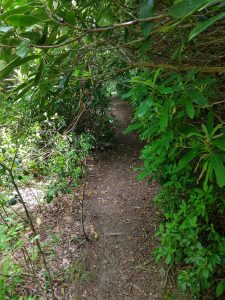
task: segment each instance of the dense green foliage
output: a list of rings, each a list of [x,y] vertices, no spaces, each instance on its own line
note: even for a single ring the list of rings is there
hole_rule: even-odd
[[[21,286],[27,280],[26,271],[17,260],[17,252],[22,251],[26,264],[28,258],[37,263],[38,257],[42,255],[40,238],[33,226],[29,215],[25,214],[26,222],[18,222],[18,216],[11,212],[9,205],[15,197],[15,188],[39,180],[46,181],[45,202],[50,202],[63,193],[73,193],[75,187],[81,184],[87,156],[93,148],[103,148],[112,142],[112,119],[109,114],[110,92],[116,90],[132,103],[134,111],[133,122],[127,131],[137,131],[146,144],[142,152],[143,166],[139,179],[156,180],[162,187],[155,200],[162,210],[163,220],[157,235],[161,243],[156,252],[157,259],[164,259],[170,267],[178,268],[178,286],[192,299],[200,299],[205,292],[212,298],[223,296],[225,289],[225,227],[224,219],[225,153],[224,103],[224,34],[225,0],[165,0],[161,1],[145,0],[94,1],[20,0],[1,0],[0,5],[0,133],[0,157],[1,205],[0,216],[2,223],[0,230],[1,252],[0,299],[19,299]],[[42,277],[46,290],[51,289],[51,296],[54,300],[54,283],[42,258],[45,271]],[[30,239],[23,240],[28,222],[32,232]],[[35,295],[27,293],[24,297],[31,300]],[[24,201],[17,192],[20,202]],[[146,72],[142,69],[155,69]],[[29,243],[28,252],[24,251]],[[27,263],[28,270],[32,263]]]
[[[156,250],[157,259],[165,258],[167,264],[179,265],[183,267],[178,276],[178,284],[184,292],[190,291],[191,296],[199,295],[200,291],[207,289],[211,287],[215,288],[218,296],[224,292],[224,272],[223,268],[225,257],[225,244],[223,219],[224,211],[225,159],[225,132],[224,125],[216,117],[216,110],[209,105],[209,101],[217,99],[214,79],[208,76],[203,76],[197,72],[189,72],[185,75],[177,73],[168,76],[160,69],[152,73],[147,72],[133,78],[132,83],[133,87],[124,97],[130,97],[135,111],[132,125],[127,129],[137,131],[142,139],[147,143],[142,152],[142,157],[144,164],[139,179],[146,177],[150,180],[155,180],[161,184],[162,188],[156,200],[163,213],[165,221],[160,227],[158,234],[162,245]],[[217,278],[216,282],[212,278]]]

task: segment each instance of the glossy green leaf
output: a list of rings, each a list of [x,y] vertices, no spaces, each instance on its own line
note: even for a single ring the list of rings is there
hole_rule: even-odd
[[[107,10],[102,12],[98,21],[98,26],[103,27],[109,26],[114,24],[116,22],[116,18],[115,17],[111,11],[107,9]]]
[[[34,16],[28,15],[16,14],[18,15],[13,15],[7,18],[7,23],[16,26],[31,26],[38,23],[42,21],[41,19]]]
[[[215,154],[211,156],[211,163],[216,176],[217,182],[220,187],[223,187],[225,184],[225,169],[224,164],[220,156]]]
[[[169,254],[167,254],[166,259],[166,264],[171,264],[172,260],[172,256],[169,252]]]
[[[216,125],[213,129],[210,136],[213,137],[215,133],[219,131],[223,126],[224,125],[220,123]]]
[[[184,0],[176,3],[169,9],[169,15],[176,19],[184,18],[185,17],[191,14],[199,9],[203,7],[212,1],[213,0]]]
[[[188,98],[185,102],[186,111],[188,116],[189,116],[189,118],[193,119],[195,115],[195,110],[194,106],[192,102],[193,101],[189,99]]]
[[[51,9],[53,5],[53,0],[47,0],[48,5]]]
[[[14,94],[21,91],[25,88],[32,82],[34,81],[34,78],[33,78],[26,80],[26,81],[21,84],[20,84],[14,89],[13,89],[12,93]]]
[[[47,9],[43,7],[39,7],[39,8],[32,12],[32,16],[35,17],[36,17],[42,20],[48,20],[49,18],[49,16],[46,10]]]
[[[148,100],[148,99],[146,100],[141,102],[137,110],[137,115],[139,118],[142,117],[148,112],[151,105],[151,104]]]
[[[9,17],[13,15],[18,15],[18,14],[22,15],[24,13],[32,10],[33,8],[27,5],[22,5],[24,6],[18,6],[17,8],[7,11],[0,15],[0,20],[4,20]]]
[[[133,91],[132,90],[128,91],[125,95],[124,93],[121,98],[123,99],[127,99],[131,98],[132,94],[133,96]]]
[[[196,150],[191,150],[185,154],[179,162],[178,164],[177,171],[179,171],[184,168],[187,164],[196,158],[199,154],[200,153]]]
[[[43,71],[44,66],[44,62],[42,59],[41,61],[38,68],[34,81],[34,83],[36,86],[39,82],[41,78]]]
[[[220,13],[222,14],[219,14],[207,20],[200,23],[190,32],[189,39],[190,40],[192,39],[205,30],[210,26],[214,24],[217,21],[225,17],[225,13]]]
[[[212,143],[213,145],[224,151],[225,151],[225,137],[223,134],[223,136],[213,140]]]
[[[163,109],[162,107],[162,112],[160,118],[160,126],[161,130],[164,130],[168,125],[168,117],[169,119],[168,114],[168,109],[167,105],[164,105]]]
[[[190,91],[188,94],[188,95],[193,102],[201,106],[204,106],[208,104],[208,100],[202,93],[195,91]]]
[[[34,84],[33,83],[33,79],[32,82],[31,82],[22,90],[12,99],[15,101],[16,101],[20,99],[30,91],[31,91],[31,89]]]
[[[141,53],[143,53],[143,54],[150,50],[152,47],[152,40],[150,35],[149,37],[145,39],[146,40],[142,42],[140,48]]]
[[[61,89],[65,89],[68,85],[70,80],[73,73],[73,69],[70,73],[69,71],[69,74],[64,77],[59,84],[59,88]]]
[[[217,284],[216,289],[216,296],[219,297],[223,295],[225,291],[225,280],[224,279],[220,280]]]
[[[141,173],[137,176],[137,180],[144,180],[149,174],[149,172],[147,171],[145,171]]]
[[[39,55],[31,55],[33,56],[29,56],[22,58],[17,58],[8,64],[3,68],[0,71],[0,79],[1,79],[7,76],[16,68],[20,66],[29,61],[36,59],[40,57]]]
[[[16,1],[12,0],[7,0],[3,1],[3,4],[2,5],[4,10],[6,10]]]
[[[23,40],[21,43],[20,43],[16,49],[16,54],[20,57],[22,58],[25,57],[25,56],[29,50],[30,42],[28,39]]]
[[[42,37],[40,32],[32,31],[27,31],[25,32],[20,33],[20,36],[24,38],[29,39],[31,41],[33,42],[31,43],[38,44],[39,44],[40,41],[40,44],[41,44],[40,40],[41,42],[41,39]]]
[[[152,0],[146,0],[142,3],[139,14],[139,18],[148,18],[153,16],[154,10],[153,11],[154,5],[154,1]],[[143,32],[146,37],[151,33],[153,26],[153,22],[143,22],[145,23],[141,23],[141,27]]]

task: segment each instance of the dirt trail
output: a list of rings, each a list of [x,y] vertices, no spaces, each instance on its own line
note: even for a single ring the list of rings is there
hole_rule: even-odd
[[[80,286],[78,299],[108,300],[137,299],[162,299],[162,283],[163,279],[160,273],[160,268],[154,264],[151,252],[157,243],[154,237],[154,233],[158,222],[158,218],[152,202],[152,199],[156,191],[156,186],[149,186],[144,182],[140,182],[136,180],[137,173],[135,173],[134,168],[141,164],[138,158],[141,146],[137,138],[133,135],[124,135],[123,131],[130,122],[130,111],[127,104],[115,98],[112,111],[118,121],[117,140],[114,148],[95,158],[94,161],[90,167],[85,202],[87,219],[86,224],[89,234],[96,237],[85,248],[87,258],[85,262],[87,270],[90,271],[93,277],[89,282]]]

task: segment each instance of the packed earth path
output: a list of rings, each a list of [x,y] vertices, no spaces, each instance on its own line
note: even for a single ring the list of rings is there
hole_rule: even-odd
[[[159,216],[154,206],[153,199],[157,189],[157,184],[148,185],[145,181],[140,181],[136,179],[138,173],[134,170],[141,164],[139,160],[141,145],[136,136],[124,134],[124,129],[130,124],[131,112],[128,104],[115,97],[113,101],[112,112],[117,120],[116,141],[112,149],[98,155],[89,163],[89,167],[85,197],[86,228],[91,240],[86,245],[84,250],[85,260],[85,268],[91,275],[88,281],[74,287],[74,299],[112,300],[133,299],[162,299],[164,281],[165,277],[161,267],[154,262],[154,258],[151,252],[157,245],[157,241],[154,235],[159,221]]]

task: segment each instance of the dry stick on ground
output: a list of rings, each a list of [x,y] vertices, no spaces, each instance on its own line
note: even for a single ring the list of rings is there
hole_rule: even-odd
[[[6,226],[9,228],[9,226],[1,212],[0,213],[0,217]]]
[[[44,296],[46,297],[46,293],[45,295],[43,291],[42,291],[43,289],[36,275],[36,272],[32,261],[28,252],[26,248],[22,248],[21,250],[26,266],[32,273],[23,273],[20,275],[30,276],[28,277],[33,277],[33,280],[37,280],[37,285],[38,283],[40,293]]]
[[[165,278],[165,281],[163,287],[164,288],[168,287],[167,286],[169,273],[172,267],[172,265],[170,265],[167,270]]]
[[[82,193],[81,206],[81,223],[84,236],[87,241],[90,241],[88,236],[87,235],[85,228],[84,219],[84,204],[86,188],[87,180],[87,169],[86,156],[84,159],[82,171],[83,175],[83,179],[84,181]]]
[[[24,259],[29,269],[31,269],[32,273],[35,277],[36,272],[34,265],[29,254],[29,253],[26,248],[22,248],[21,251],[23,253]],[[30,264],[30,268],[29,266]]]
[[[6,171],[7,171],[11,179],[11,182],[15,189],[23,207],[28,221],[31,229],[35,238],[37,235],[37,233],[31,216],[29,212],[22,196],[19,189],[14,177],[12,169],[8,168],[5,164],[1,163],[0,162],[0,166]],[[43,263],[45,270],[48,275],[49,282],[52,295],[53,299],[55,300],[57,299],[54,292],[53,282],[50,271],[48,267],[44,252],[43,251],[40,243],[38,239],[35,240],[39,252],[42,258]]]
[[[36,274],[37,273],[35,269],[34,263],[33,263],[29,254],[29,253],[26,248],[22,248],[21,250],[22,252],[27,265],[29,268],[29,264],[30,264],[30,268],[29,269],[31,270],[32,274],[29,276],[33,276],[34,280],[38,278]],[[47,295],[45,291],[41,285],[40,281],[38,280],[36,281],[39,283],[37,283],[39,287],[39,290],[42,295],[43,296],[47,298]],[[25,273],[22,273],[22,275],[25,275]]]
[[[7,218],[9,216],[8,213],[5,208],[1,201],[0,200],[0,205],[6,216]],[[4,199],[1,197],[0,195],[0,199]]]

